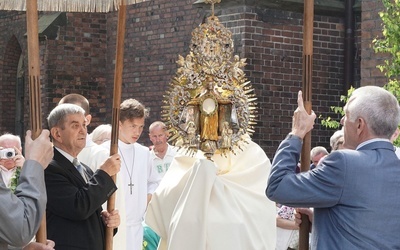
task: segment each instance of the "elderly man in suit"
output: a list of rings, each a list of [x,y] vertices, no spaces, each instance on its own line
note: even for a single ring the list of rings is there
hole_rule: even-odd
[[[400,189],[400,161],[396,156],[393,145],[389,140],[395,131],[400,121],[400,112],[398,100],[390,92],[375,86],[365,86],[355,90],[344,107],[345,115],[341,121],[344,131],[344,145],[346,149],[334,151],[323,160],[319,167],[311,171],[295,174],[295,168],[300,156],[303,138],[313,127],[316,115],[313,113],[309,115],[304,108],[301,90],[298,96],[298,107],[294,114],[292,130],[287,137],[280,145],[274,158],[266,192],[270,199],[279,203],[295,207],[314,207],[314,215],[311,245],[312,249],[400,249],[400,240],[397,234],[400,230],[400,224],[394,217],[400,209],[400,201],[398,193]]]
[[[87,135],[85,113],[82,108],[74,104],[60,104],[51,111],[47,119],[54,146],[54,157],[45,172],[46,187],[48,196],[47,209],[47,231],[48,237],[56,242],[58,250],[80,249],[91,250],[104,249],[105,239],[105,226],[115,228],[121,223],[117,209],[110,213],[101,210],[101,206],[117,188],[111,176],[117,174],[120,169],[120,159],[118,154],[109,157],[95,173],[87,166],[77,160],[77,155],[85,146]]]
[[[108,157],[110,151],[93,142],[88,134],[86,137],[86,144],[84,148],[80,152],[77,157],[79,161],[90,167],[95,172]],[[63,104],[68,103],[77,105],[83,108],[85,112],[86,126],[90,125],[92,119],[92,115],[90,113],[90,109],[89,102],[86,97],[76,93],[72,93],[65,96],[60,100],[58,104]]]
[[[42,217],[45,210],[46,202],[46,194],[43,171],[47,166],[53,156],[52,145],[49,139],[49,130],[43,130],[38,138],[32,141],[31,136],[31,131],[28,131],[25,140],[25,161],[21,170],[18,184],[14,192],[7,187],[2,178],[0,180],[0,249],[7,249],[9,244],[17,247],[26,245],[32,238],[39,228]],[[54,241],[46,247],[38,243],[31,243],[23,249],[53,249]]]

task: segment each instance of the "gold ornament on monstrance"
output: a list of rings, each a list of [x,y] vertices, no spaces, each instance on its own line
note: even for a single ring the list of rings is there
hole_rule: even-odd
[[[246,60],[233,55],[234,46],[231,32],[222,25],[214,14],[214,4],[221,0],[204,0],[212,5],[212,15],[206,19],[205,23],[193,30],[189,54],[185,57],[179,56],[177,63],[179,67],[175,76],[170,83],[169,88],[165,96],[162,116],[168,127],[171,134],[170,143],[183,148],[190,154],[194,154],[198,150],[202,151],[209,160],[215,152],[225,154],[229,152],[235,153],[241,146],[241,141],[247,141],[246,135],[251,135],[254,131],[256,115],[256,99],[250,83],[246,78],[243,69],[246,64]]]

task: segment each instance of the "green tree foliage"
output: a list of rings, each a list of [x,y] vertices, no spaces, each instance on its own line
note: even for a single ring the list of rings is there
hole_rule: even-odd
[[[388,83],[384,85],[384,88],[394,94],[400,102],[400,81],[399,83],[400,75],[400,0],[381,0],[385,9],[379,13],[382,23],[382,36],[373,40],[373,47],[376,53],[382,53],[387,55],[387,59],[384,60],[383,64],[377,66],[385,75],[388,79]],[[326,127],[336,129],[340,127],[340,123],[328,117],[322,120],[321,124]],[[345,104],[354,90],[353,87],[348,90],[347,96],[341,96],[341,101]],[[344,115],[343,108],[341,107],[331,107],[331,110],[338,114]],[[398,146],[400,145],[400,137],[393,143]]]
[[[382,21],[382,37],[374,39],[373,42],[374,49],[376,53],[383,53],[388,55],[388,57],[383,64],[377,66],[385,75],[388,79],[388,83],[383,87],[395,95],[400,102],[400,85],[399,81],[400,71],[400,0],[381,0],[385,9],[381,12],[379,14]],[[396,146],[400,145],[400,137],[394,143]]]
[[[400,0],[382,0],[384,8],[379,14],[382,21],[382,37],[374,39],[373,42],[374,49],[376,53],[384,53],[388,55],[388,57],[383,64],[377,66],[390,80],[390,85],[397,83],[394,85],[398,85],[398,81],[397,81],[400,74]]]
[[[388,83],[383,87],[391,92],[400,100],[400,85],[399,81],[400,71],[400,0],[381,0],[385,9],[381,12],[379,14],[382,21],[382,37],[373,40],[373,46],[376,53],[383,53],[388,55],[387,59],[382,64],[377,66],[385,75],[388,79]]]
[[[342,95],[340,97],[340,101],[344,103],[344,105],[339,107],[335,106],[331,106],[330,109],[336,114],[340,114],[341,117],[344,116],[344,112],[343,107],[347,102],[355,88],[351,87],[348,91],[346,96]],[[331,117],[323,118],[321,114],[319,117],[321,119],[321,125],[326,127],[329,128],[338,129],[340,126],[340,121],[333,120]]]

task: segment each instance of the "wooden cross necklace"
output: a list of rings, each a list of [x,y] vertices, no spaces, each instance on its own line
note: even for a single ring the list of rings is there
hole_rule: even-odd
[[[135,154],[135,149],[133,146],[133,153],[131,171],[129,171],[128,167],[121,150],[119,148],[119,151],[121,155],[126,169],[129,177],[129,182],[128,186],[130,189],[130,193],[132,196],[132,191],[134,184],[132,182],[132,178],[134,166]]]

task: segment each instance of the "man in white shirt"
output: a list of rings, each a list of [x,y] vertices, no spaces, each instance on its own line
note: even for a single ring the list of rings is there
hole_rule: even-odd
[[[150,125],[149,130],[149,137],[153,145],[151,152],[151,157],[153,161],[153,170],[159,175],[160,181],[167,171],[173,159],[177,152],[177,147],[172,146],[167,143],[169,135],[166,126],[163,122],[159,121],[155,121]]]
[[[151,155],[153,171],[158,175],[159,180],[158,184],[161,181],[168,169],[177,153],[178,148],[170,145],[167,143],[169,135],[166,125],[160,121],[155,121],[150,125],[149,130],[149,137],[153,145],[150,152]],[[144,232],[143,238],[144,242],[143,245],[143,249],[146,250],[156,249],[159,243],[159,236],[147,225],[143,222]]]

